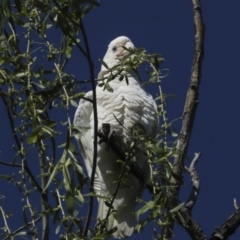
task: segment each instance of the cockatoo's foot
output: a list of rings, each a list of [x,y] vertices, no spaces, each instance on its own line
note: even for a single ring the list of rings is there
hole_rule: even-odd
[[[104,142],[108,145],[111,145],[109,144],[114,137],[115,135],[115,131],[110,129],[112,128],[111,127],[109,123],[104,123],[103,122],[102,127],[98,132],[98,137],[100,138],[98,142],[100,145],[103,141]]]

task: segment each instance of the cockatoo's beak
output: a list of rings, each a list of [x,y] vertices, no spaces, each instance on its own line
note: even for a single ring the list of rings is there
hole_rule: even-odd
[[[129,51],[124,48],[126,48],[130,50],[133,50],[134,48],[134,46],[132,42],[128,41],[123,45],[125,47],[123,48],[122,46],[121,50],[117,55],[118,58],[120,58],[128,55],[129,53]]]
[[[119,63],[120,60],[124,60],[130,55],[130,51],[128,50],[132,50],[135,48],[131,40],[126,37],[122,36],[123,37],[119,37],[111,42],[108,47],[108,50],[105,55],[103,59],[103,60],[108,66],[108,68],[106,68],[103,64],[99,73],[98,78],[101,79],[105,76],[104,75],[109,73],[109,68],[111,68]]]
[[[125,45],[126,48],[133,50],[135,48],[132,42],[130,41],[128,41]]]

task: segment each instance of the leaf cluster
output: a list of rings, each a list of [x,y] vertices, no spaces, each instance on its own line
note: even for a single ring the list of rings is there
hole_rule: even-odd
[[[37,0],[13,1],[3,0],[0,5],[0,96],[5,107],[5,115],[8,120],[11,130],[12,158],[10,153],[0,163],[5,168],[12,167],[12,175],[0,174],[1,181],[8,181],[9,188],[16,188],[19,192],[19,197],[16,201],[22,202],[22,217],[11,214],[7,209],[8,192],[2,193],[1,205],[6,206],[6,212],[2,207],[1,216],[4,220],[4,225],[0,230],[1,237],[5,239],[21,236],[31,236],[35,239],[47,239],[49,234],[49,227],[56,225],[56,234],[65,239],[70,239],[81,235],[82,221],[77,208],[85,202],[82,193],[83,186],[87,183],[81,166],[76,157],[77,153],[72,142],[72,122],[70,116],[71,107],[77,107],[77,100],[84,95],[77,85],[75,76],[67,72],[67,67],[71,60],[71,54],[74,48],[79,50],[86,59],[86,52],[79,43],[82,31],[82,19],[99,4],[93,0],[62,0],[58,1],[50,0],[45,1]],[[13,222],[11,218],[19,219]],[[61,144],[62,148],[56,149]],[[49,216],[53,219],[51,223]]]
[[[87,181],[81,165],[77,159],[78,154],[72,142],[72,132],[73,128],[69,108],[77,106],[76,100],[84,96],[77,84],[76,77],[66,71],[67,66],[71,61],[71,52],[76,49],[89,61],[89,57],[83,47],[80,40],[83,29],[82,19],[93,9],[99,5],[97,1],[91,0],[51,0],[43,1],[39,0],[11,1],[3,0],[0,10],[0,96],[3,102],[11,129],[11,134],[13,141],[13,149],[12,158],[0,162],[3,166],[14,168],[12,175],[0,174],[1,181],[8,181],[9,186],[15,187],[22,198],[22,219],[17,226],[10,223],[9,219],[19,217],[1,208],[4,225],[0,231],[1,236],[6,239],[18,236],[31,236],[36,239],[46,236],[49,232],[49,226],[55,225],[55,233],[61,239],[83,239],[83,226],[85,219],[81,206],[87,202],[88,195],[83,194]],[[158,130],[158,137],[154,139],[146,135],[140,126],[136,124],[131,133],[132,137],[127,144],[127,161],[119,160],[122,164],[122,173],[119,180],[119,187],[126,186],[128,177],[134,167],[137,175],[141,175],[136,164],[137,155],[142,151],[147,155],[151,176],[144,176],[143,182],[147,186],[151,186],[153,194],[151,200],[147,201],[139,200],[143,206],[137,211],[137,217],[141,220],[136,228],[138,232],[150,221],[155,221],[160,228],[168,223],[168,219],[178,212],[179,207],[167,211],[169,193],[171,192],[169,181],[173,174],[170,159],[176,154],[172,138],[177,136],[166,116],[166,95],[162,94],[161,85],[162,78],[159,65],[164,61],[160,54],[148,54],[145,49],[130,50],[129,56],[111,69],[106,66],[110,73],[106,79],[98,84],[108,91],[112,91],[109,83],[116,78],[128,84],[128,75],[130,71],[137,72],[142,65],[148,64],[149,81],[142,84],[158,84],[160,91],[157,99],[158,105],[158,113],[161,125]],[[103,229],[101,223],[94,229],[89,229],[89,238],[96,239],[102,239],[111,234]],[[114,211],[112,207],[114,197],[105,199],[110,214]],[[59,36],[59,41],[52,40],[52,32]]]

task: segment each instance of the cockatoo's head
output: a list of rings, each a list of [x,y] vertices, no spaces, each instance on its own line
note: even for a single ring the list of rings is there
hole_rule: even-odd
[[[130,52],[123,48],[132,49],[133,51],[134,47],[134,46],[130,39],[124,36],[119,36],[121,37],[118,37],[109,43],[111,44],[108,45],[108,49],[103,59],[103,60],[107,65],[110,69],[111,68],[118,64],[120,60],[124,60],[125,58],[129,56]],[[99,71],[98,79],[103,78],[103,76],[109,72],[107,68],[103,65],[102,65],[100,73]]]

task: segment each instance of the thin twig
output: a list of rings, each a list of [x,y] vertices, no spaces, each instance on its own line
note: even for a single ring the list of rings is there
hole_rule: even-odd
[[[93,153],[93,161],[91,177],[90,186],[90,193],[94,192],[94,179],[96,170],[97,150],[97,146],[98,142],[97,140],[98,126],[97,107],[96,89],[94,75],[94,66],[92,61],[91,56],[90,50],[87,37],[83,23],[81,18],[80,23],[82,32],[86,50],[87,54],[87,58],[89,67],[90,74],[90,78],[92,81],[93,102],[93,106],[94,126],[94,135],[93,146],[94,144]],[[90,199],[89,208],[86,223],[84,229],[83,235],[86,237],[88,232],[88,230],[90,223],[93,210],[93,206],[94,198],[91,194]]]
[[[61,198],[60,193],[59,195],[59,191],[57,188],[56,190],[58,202],[59,205],[64,219],[65,215],[65,213],[62,205]]]
[[[16,166],[22,168],[22,164],[18,164],[14,163],[15,164],[3,161],[0,160],[0,164],[2,164],[8,166],[15,167]]]
[[[6,108],[7,113],[10,125],[14,138],[15,141],[18,149],[18,151],[22,159],[24,157],[21,151],[21,146],[18,138],[16,133],[15,132],[14,119],[13,121],[12,115],[8,106],[6,99],[3,96],[2,99]],[[24,168],[28,175],[31,179],[37,189],[41,194],[42,190],[42,189],[35,178],[34,177],[27,164],[28,163],[25,163]],[[8,164],[4,163],[2,163],[6,165]],[[17,166],[19,165],[14,164]],[[22,165],[21,166],[22,168]]]
[[[191,163],[189,168],[185,167],[185,170],[190,174],[191,180],[191,181],[193,185],[191,192],[191,193],[187,202],[184,206],[188,208],[190,214],[197,200],[200,188],[200,180],[197,172],[195,168],[195,166],[197,163],[198,159],[199,159],[201,154],[199,153],[195,153],[195,156]]]
[[[49,239],[49,215],[44,213],[47,209],[45,203],[48,203],[48,189],[43,192],[42,191],[41,198],[42,196],[41,203],[42,201],[41,205],[43,217],[42,220],[42,230],[43,234],[42,239],[47,240]],[[45,156],[44,151],[42,148],[42,146],[39,146],[38,151],[40,165],[41,179],[41,184],[43,189],[45,189],[48,180],[46,175],[45,168],[46,165],[45,160]]]
[[[101,233],[103,230],[106,222],[105,221],[107,221],[111,213],[112,207],[113,209],[113,204],[119,190],[120,186],[122,182],[121,180],[122,180],[124,175],[126,172],[127,162],[125,162],[123,167],[122,170],[121,174],[118,180],[117,186],[111,200],[110,205],[108,209],[107,215],[106,216],[104,220],[105,220],[104,223],[103,225],[102,223],[101,229]]]
[[[69,110],[69,101],[70,99],[67,93],[65,86],[63,86],[64,94],[65,92],[66,102],[66,107],[67,115],[68,123],[69,127],[72,125],[71,122]],[[72,135],[72,131],[70,127],[69,129],[70,135],[71,136]]]
[[[35,227],[35,223],[33,218],[32,217],[34,216],[34,212],[32,208],[32,206],[29,200],[29,198],[30,197],[26,196],[26,200],[29,211],[30,211],[30,215],[32,219],[32,223],[33,227]],[[26,184],[25,187],[26,189]]]
[[[1,211],[4,223],[5,226],[8,233],[10,234],[11,232],[8,226],[8,224],[6,218],[5,213],[2,207],[0,207],[0,211]]]
[[[84,84],[86,83],[90,83],[93,81],[91,80],[76,80],[76,83]],[[96,82],[105,80],[107,78],[102,78],[104,79],[94,79],[95,81]]]
[[[88,59],[89,59],[89,57],[88,53],[90,53],[87,48],[85,40],[88,38],[85,39],[84,34],[86,35],[84,30],[83,36],[84,40],[84,41],[86,48],[86,53],[84,50],[79,44],[76,40],[72,35],[68,34],[68,36],[76,45],[82,54]],[[64,12],[60,6],[57,1],[53,0],[53,1],[55,4],[59,9],[64,16],[65,17],[73,23],[81,30],[83,31],[82,28],[83,27],[82,23],[82,19],[80,19],[81,24],[80,25],[73,20],[69,15]],[[66,24],[68,23],[66,22],[65,22]],[[52,20],[54,21],[53,18]],[[87,44],[88,46],[88,43]]]
[[[234,198],[234,206],[237,211],[239,208],[239,206],[238,206],[236,198]]]
[[[29,222],[23,226],[19,228],[13,232],[12,231],[11,236],[14,236],[15,235],[22,230],[27,228],[28,226],[32,225],[32,221],[30,222]],[[38,218],[34,220],[34,224],[35,224],[39,221],[41,220],[42,216],[39,216]],[[2,240],[6,240],[10,238],[10,236],[5,238]]]

